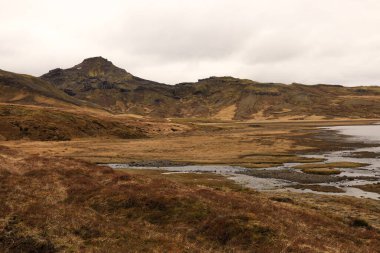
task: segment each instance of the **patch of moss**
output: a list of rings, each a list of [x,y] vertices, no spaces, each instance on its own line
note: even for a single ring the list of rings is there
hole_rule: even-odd
[[[345,192],[345,191],[339,188],[334,186],[318,185],[317,185],[300,184],[291,186],[292,188],[299,189],[309,189],[313,191],[324,192],[337,193],[341,193]]]
[[[369,164],[364,163],[346,162],[336,162],[332,163],[328,163],[314,164],[316,163],[308,164],[304,164],[296,166],[293,168],[300,169],[307,169],[326,168],[324,169],[331,168],[329,169],[336,168],[356,168],[368,166]]]

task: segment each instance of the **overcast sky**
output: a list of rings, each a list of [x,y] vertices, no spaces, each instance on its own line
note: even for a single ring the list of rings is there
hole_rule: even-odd
[[[173,84],[207,77],[228,75],[260,81],[269,82],[327,83],[349,85],[380,85],[380,0],[102,0],[0,0],[0,69],[39,76],[56,67],[67,68],[79,63],[85,58],[96,56],[102,56],[135,75],[148,79]]]

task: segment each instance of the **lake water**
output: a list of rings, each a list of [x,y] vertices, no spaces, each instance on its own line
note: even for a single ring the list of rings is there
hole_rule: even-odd
[[[326,127],[325,129],[335,130],[344,135],[351,136],[352,139],[355,139],[361,141],[366,141],[371,142],[380,143],[380,124],[376,124],[374,125],[365,125],[345,126]]]
[[[353,186],[360,185],[380,183],[380,158],[357,158],[351,156],[358,152],[367,152],[380,153],[380,125],[356,125],[354,126],[341,126],[322,128],[328,130],[337,131],[341,134],[346,135],[359,142],[370,142],[374,144],[379,144],[369,148],[360,148],[352,150],[345,150],[312,155],[305,155],[305,157],[322,158],[326,160],[322,163],[341,162],[346,162],[367,163],[369,166],[354,169],[340,168],[342,173],[334,177],[346,177],[351,179],[337,182],[323,183],[313,183],[313,185],[329,186],[333,186],[343,190],[343,193],[329,193],[313,191],[307,189],[303,190],[291,188],[292,185],[299,184],[295,182],[272,178],[264,178],[252,176],[244,174],[248,169],[242,167],[223,165],[202,165],[182,166],[160,167],[131,167],[127,164],[109,164],[110,167],[117,169],[140,169],[163,170],[163,174],[176,173],[215,173],[224,175],[245,186],[262,191],[290,191],[307,193],[310,192],[319,194],[336,195],[343,195],[380,200],[380,194],[364,191]],[[289,163],[282,166],[256,170],[277,171],[286,171],[303,173],[293,169],[293,167],[299,164],[295,163]]]

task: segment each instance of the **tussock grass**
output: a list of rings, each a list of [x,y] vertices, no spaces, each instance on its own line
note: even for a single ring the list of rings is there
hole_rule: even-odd
[[[365,191],[374,192],[380,194],[380,183],[375,183],[375,184],[359,185],[355,186],[355,187]]]

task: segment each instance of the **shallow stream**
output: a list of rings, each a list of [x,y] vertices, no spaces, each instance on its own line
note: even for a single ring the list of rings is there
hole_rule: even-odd
[[[176,166],[148,167],[141,167],[131,166],[127,164],[109,164],[110,167],[117,169],[139,169],[164,170],[163,174],[178,173],[215,173],[224,175],[242,185],[262,191],[280,191],[309,192],[321,194],[354,196],[354,197],[375,199],[380,200],[380,194],[377,193],[364,191],[353,186],[380,183],[380,157],[376,156],[369,158],[365,155],[362,157],[356,154],[380,154],[380,125],[344,126],[322,128],[328,131],[335,131],[343,135],[346,135],[358,142],[369,142],[376,145],[375,147],[367,148],[360,148],[349,150],[330,152],[322,154],[304,155],[305,157],[314,158],[322,158],[326,160],[321,163],[344,162],[352,162],[369,164],[368,166],[357,168],[336,168],[343,172],[338,175],[332,176],[328,176],[329,180],[325,182],[319,182],[307,183],[311,185],[333,186],[343,191],[339,193],[314,191],[309,189],[296,189],[291,187],[300,184],[300,181],[290,179],[298,176],[307,176],[296,174],[302,172],[293,168],[295,166],[300,165],[300,163],[287,163],[281,166],[271,168],[259,169],[249,169],[241,167],[224,165],[198,165]],[[280,179],[279,174],[284,174],[288,180]],[[246,175],[253,171],[255,175]],[[323,177],[315,177],[319,179]]]

